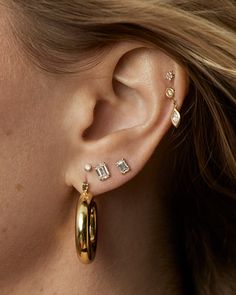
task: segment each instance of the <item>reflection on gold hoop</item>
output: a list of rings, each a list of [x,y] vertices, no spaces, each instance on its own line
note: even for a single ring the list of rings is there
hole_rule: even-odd
[[[94,202],[92,194],[88,191],[88,187],[89,189],[88,183],[83,183],[82,189],[83,191],[79,198],[77,202],[76,210],[75,225],[75,236],[76,248],[78,256],[81,262],[85,264],[91,263],[95,258],[97,242],[97,207],[95,202]]]

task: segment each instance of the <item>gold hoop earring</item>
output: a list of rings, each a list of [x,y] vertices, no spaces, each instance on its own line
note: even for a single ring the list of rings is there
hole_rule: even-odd
[[[94,200],[92,195],[89,191],[89,184],[85,181],[82,186],[82,193],[79,198],[77,202],[76,210],[75,223],[75,240],[77,253],[78,257],[82,263],[86,264],[90,263],[94,260],[96,252],[97,242],[97,206]]]

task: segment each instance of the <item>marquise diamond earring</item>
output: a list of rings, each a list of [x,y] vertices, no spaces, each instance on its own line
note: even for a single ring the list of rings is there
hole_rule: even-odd
[[[173,125],[177,128],[179,126],[181,117],[179,112],[175,104],[173,111],[172,110],[171,120]]]
[[[174,126],[175,127],[177,128],[179,126],[181,118],[181,116],[178,110],[178,107],[177,102],[175,98],[175,89],[172,87],[168,87],[166,90],[166,97],[167,97],[173,100],[173,104],[174,106],[171,117],[171,121]],[[173,79],[174,79],[175,75],[172,70],[166,74],[166,79],[170,81]]]

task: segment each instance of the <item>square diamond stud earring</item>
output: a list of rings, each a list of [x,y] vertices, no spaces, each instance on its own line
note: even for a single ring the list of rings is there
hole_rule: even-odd
[[[108,168],[105,163],[102,163],[98,164],[95,168],[95,169],[100,181],[103,181],[109,178],[110,177],[110,173],[108,169]]]
[[[125,159],[122,158],[122,159],[116,162],[116,165],[122,174],[124,174],[130,171],[130,167],[129,166],[125,160]]]

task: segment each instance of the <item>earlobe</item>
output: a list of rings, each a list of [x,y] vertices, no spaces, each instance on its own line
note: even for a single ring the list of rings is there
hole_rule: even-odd
[[[97,76],[103,86],[97,84],[97,79],[89,85],[94,96],[91,100],[96,99],[96,105],[95,110],[91,109],[90,115],[92,124],[82,132],[83,136],[77,140],[80,146],[80,152],[75,161],[71,160],[66,175],[66,182],[80,191],[82,181],[89,181],[92,194],[97,195],[116,188],[135,176],[143,167],[151,156],[160,141],[165,135],[172,123],[177,128],[180,124],[181,113],[180,108],[187,93],[188,85],[188,79],[185,69],[168,56],[156,49],[139,47],[130,49],[126,52],[117,49],[120,55],[115,64],[112,52],[106,57],[106,61],[96,66],[91,73],[104,73]],[[98,66],[103,66],[103,72]],[[109,65],[106,69],[104,65]]]

